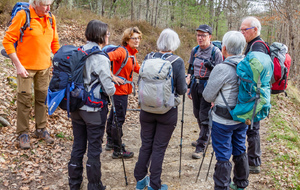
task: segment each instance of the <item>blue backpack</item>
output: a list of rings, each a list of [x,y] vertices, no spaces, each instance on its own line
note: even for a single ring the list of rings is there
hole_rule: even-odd
[[[269,55],[261,52],[252,51],[250,50],[246,57],[237,65],[236,69],[239,80],[239,90],[237,103],[234,109],[231,110],[222,93],[221,94],[228,110],[232,116],[233,120],[242,122],[253,127],[253,123],[261,120],[268,116],[269,112],[271,108],[270,99],[270,81],[272,77],[274,68],[273,63]]]
[[[23,38],[24,32],[27,28],[30,28],[30,24],[31,18],[30,14],[29,3],[27,2],[17,2],[14,6],[12,10],[11,17],[10,21],[8,22],[7,26],[8,28],[11,24],[13,19],[19,11],[24,10],[26,14],[26,20],[24,24],[20,29],[20,42],[23,42]],[[49,19],[50,23],[52,26],[53,28],[53,24],[52,13],[49,11],[50,18]],[[2,55],[9,58],[9,57],[6,52],[5,49],[2,49],[1,52]],[[17,47],[18,43],[19,42],[15,42],[14,45],[15,49]]]
[[[102,106],[108,103],[104,100],[95,98],[93,92],[93,91],[97,86],[100,82],[99,81],[93,85],[90,92],[87,92],[85,89],[83,79],[83,69],[85,64],[88,57],[95,54],[99,54],[108,57],[107,54],[102,51],[96,46],[89,50],[84,51],[80,48],[70,45],[65,45],[60,48],[54,56],[52,61],[53,63],[53,75],[49,85],[47,96],[48,114],[51,115],[55,111],[58,106],[64,110],[67,110],[69,117],[69,112],[75,111],[84,105],[87,105],[93,107],[104,107]],[[94,76],[95,80],[97,79],[97,76]]]
[[[125,49],[126,53],[126,56],[122,63],[120,68],[119,69],[119,70],[113,75],[118,76],[121,71],[126,64],[127,64],[128,60],[128,52],[126,48],[122,46],[118,46],[110,44],[111,45],[107,45],[102,48],[102,51],[106,53],[108,53],[114,51],[118,48],[120,47]],[[111,63],[112,68],[113,67],[113,63]],[[110,69],[113,70],[113,68]]]

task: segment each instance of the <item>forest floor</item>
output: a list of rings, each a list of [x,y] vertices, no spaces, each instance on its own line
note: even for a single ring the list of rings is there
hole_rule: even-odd
[[[8,120],[12,126],[0,128],[0,189],[14,189],[27,190],[32,189],[55,190],[60,190],[69,189],[68,184],[68,175],[67,164],[69,160],[72,147],[72,129],[71,120],[67,118],[66,112],[60,109],[49,117],[47,129],[55,140],[54,144],[48,145],[43,141],[32,137],[34,130],[34,113],[31,114],[30,125],[31,149],[27,150],[22,150],[18,148],[17,134],[15,134],[16,128],[16,86],[11,78],[16,76],[16,72],[9,60],[0,55],[0,65],[1,69],[0,78],[0,115]],[[192,112],[192,100],[186,99],[185,104],[182,146],[181,178],[179,178],[179,167],[181,132],[181,117],[182,103],[179,107],[177,126],[169,143],[164,159],[162,175],[162,182],[167,184],[170,190],[192,190],[213,189],[214,185],[212,177],[216,160],[214,157],[207,181],[205,180],[213,146],[209,146],[199,178],[197,183],[195,183],[201,160],[194,160],[191,156],[195,148],[191,146],[191,142],[197,139],[199,131],[197,123]],[[133,158],[125,160],[126,172],[128,182],[128,186],[125,185],[124,176],[121,159],[112,159],[112,151],[105,151],[106,136],[104,136],[103,151],[101,155],[102,169],[102,183],[107,186],[107,190],[120,190],[135,189],[136,182],[133,173],[137,159],[141,142],[140,135],[139,112],[135,111],[128,111],[123,128],[124,133],[123,140],[129,150],[135,153]],[[266,139],[268,127],[266,118],[262,124],[261,132],[262,160],[261,173],[254,175],[250,174],[248,190],[272,189],[272,178],[267,175],[268,166],[264,164],[272,158],[271,152],[267,151],[266,147],[272,146],[271,142]],[[137,108],[137,98],[130,95],[129,100],[129,109]],[[84,173],[84,180],[82,189],[87,189],[87,181],[85,171]],[[2,45],[3,31],[0,31],[0,50]]]

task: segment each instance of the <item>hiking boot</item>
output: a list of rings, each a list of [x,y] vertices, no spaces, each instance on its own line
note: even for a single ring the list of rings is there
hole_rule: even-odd
[[[233,190],[244,190],[244,188],[238,188],[237,185],[232,182],[230,184],[230,188]]]
[[[53,144],[54,142],[54,140],[50,135],[46,129],[37,129],[34,133],[34,135],[38,138],[45,140],[45,142],[49,144]]]
[[[18,137],[19,141],[19,145],[21,149],[30,149],[30,139],[28,135],[29,134],[24,134],[26,133],[22,134]]]
[[[150,178],[148,178],[150,177],[146,175],[144,178],[138,181],[136,186],[136,190],[142,190],[147,186],[149,185]]]
[[[196,147],[198,143],[197,141],[194,141],[190,144],[194,147]]]
[[[195,151],[192,155],[193,160],[194,159],[198,159],[202,158],[203,154],[203,151]]]
[[[168,186],[166,184],[162,184],[160,189],[158,190],[168,190]],[[152,187],[148,186],[148,190],[154,190]]]
[[[106,145],[105,150],[108,151],[112,150],[114,146],[112,142],[107,141]]]
[[[122,148],[123,158],[131,158],[135,155],[134,154],[133,152],[129,152],[125,150],[125,144],[122,144]],[[118,152],[114,150],[113,155],[112,153],[112,158],[115,159],[122,158],[122,156],[121,152]]]
[[[135,153],[131,152],[124,151],[123,153],[123,157],[124,159],[131,158],[135,155],[133,154]],[[122,158],[122,156],[121,152],[116,152],[114,151],[112,155],[112,158],[115,159]]]
[[[260,172],[260,166],[249,166],[249,173],[252,174],[259,174]]]

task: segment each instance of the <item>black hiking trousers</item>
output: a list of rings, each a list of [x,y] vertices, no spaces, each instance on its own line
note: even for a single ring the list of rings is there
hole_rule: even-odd
[[[108,110],[107,106],[104,106],[101,111],[95,112],[88,112],[83,110],[79,110],[71,113],[71,117],[72,121],[74,139],[73,146],[71,154],[71,158],[68,164],[69,182],[69,186],[71,190],[79,190],[82,182],[82,178],[83,168],[82,160],[88,146],[87,155],[88,159],[86,163],[86,170],[88,181],[88,190],[104,190],[105,188],[101,181],[101,167],[100,156],[102,149],[103,138],[107,116]]]
[[[193,112],[195,117],[196,117],[200,131],[199,133],[199,137],[197,140],[196,152],[198,152],[203,151],[207,143],[210,131],[208,125],[209,118],[208,117],[208,113],[210,109],[211,105],[212,104],[208,102],[203,98],[202,94],[204,90],[207,80],[204,80],[194,79],[191,86],[190,90],[192,98],[193,106]]]
[[[114,145],[114,150],[115,152],[119,152],[121,151],[120,146],[121,143],[122,145],[122,141],[121,139],[123,135],[123,132],[122,127],[125,121],[126,111],[127,111],[128,99],[128,95],[113,95],[113,98],[115,106],[117,118],[117,125],[119,129],[118,129],[117,128],[114,122],[115,116],[113,112],[113,107],[111,108],[108,119],[107,120],[106,130],[107,136],[107,140],[109,143]],[[118,130],[121,130],[120,131],[120,138],[118,135]]]
[[[260,121],[253,123],[253,127],[252,131],[250,128],[250,124],[248,127],[247,134],[248,147],[247,151],[248,157],[249,166],[260,166],[261,164],[261,155],[260,136],[259,132],[260,126]]]
[[[142,142],[137,163],[135,164],[134,174],[136,181],[143,179],[148,173],[148,168],[150,163],[150,185],[153,189],[157,190],[161,188],[161,180],[162,166],[165,154],[167,147],[177,123],[178,113],[178,108],[173,108],[164,114],[155,114],[147,112],[141,110],[140,115],[141,130],[140,134]]]

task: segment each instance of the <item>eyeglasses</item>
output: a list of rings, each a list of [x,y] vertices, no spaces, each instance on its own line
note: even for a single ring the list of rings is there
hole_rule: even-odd
[[[110,32],[107,32],[106,35],[108,38],[110,36]]]
[[[205,35],[203,34],[204,35],[197,34],[196,36],[200,38],[205,38],[209,35]]]
[[[141,37],[132,37],[129,39],[136,40],[141,40]]]
[[[240,32],[246,32],[247,30],[255,28],[256,27],[249,27],[251,28],[241,29],[240,28]]]

